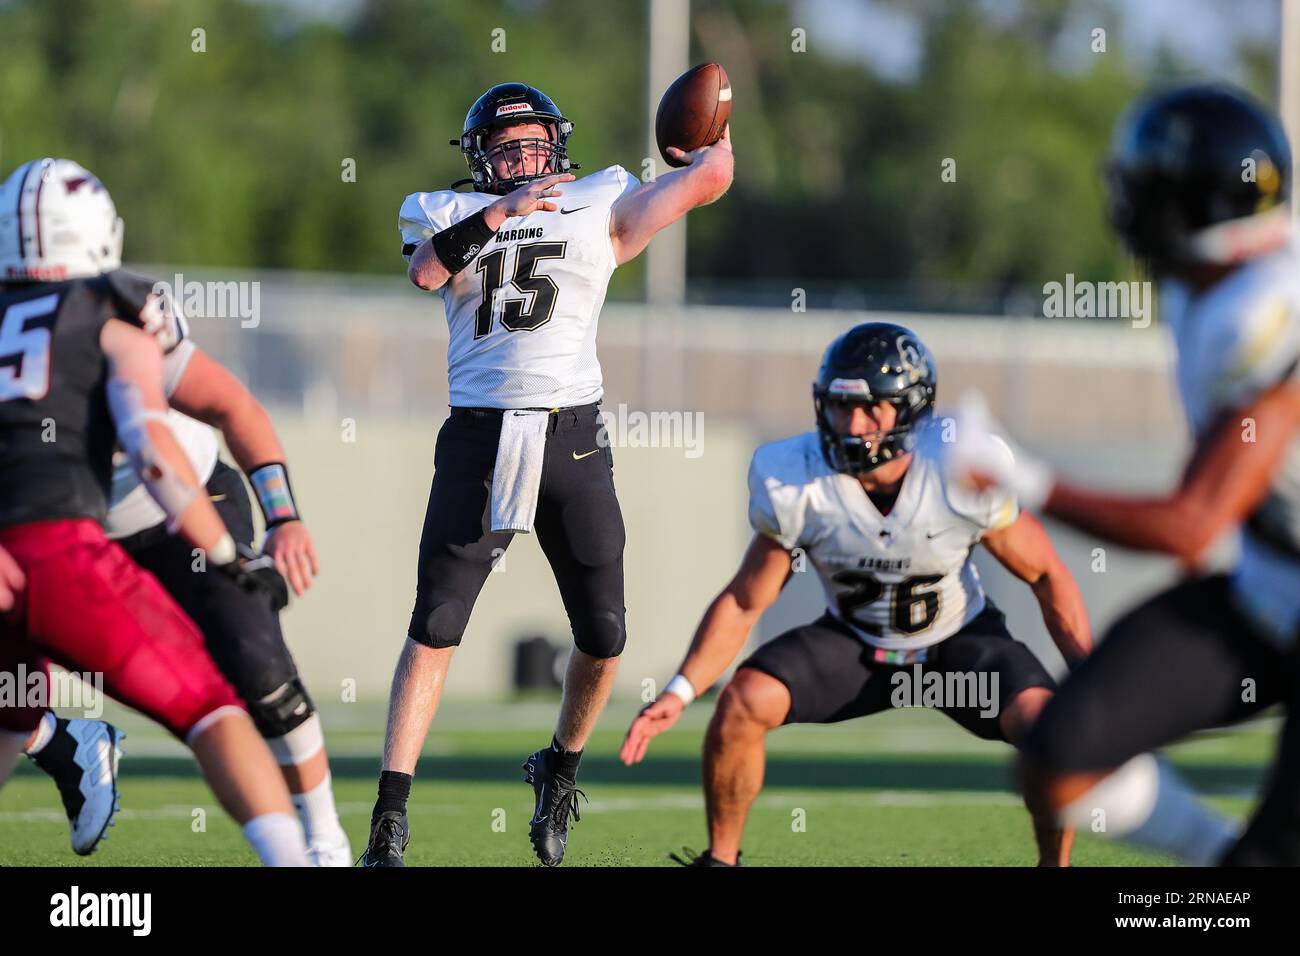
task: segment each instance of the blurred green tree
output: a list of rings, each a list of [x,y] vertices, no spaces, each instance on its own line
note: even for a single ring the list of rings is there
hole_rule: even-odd
[[[6,172],[33,155],[68,155],[92,167],[111,188],[127,224],[127,255],[138,262],[400,274],[395,212],[406,193],[445,187],[466,173],[459,151],[449,146],[471,101],[492,83],[518,79],[544,88],[577,125],[570,152],[589,172],[617,162],[640,175],[645,157],[645,11],[641,0],[575,4],[549,0],[364,0],[334,16],[251,0],[0,0],[0,165]],[[987,3],[880,2],[917,20],[921,42],[915,81],[882,78],[861,60],[827,55],[816,32],[804,54],[791,51],[791,31],[801,6],[767,0],[695,0],[691,58],[724,62],[735,86],[736,183],[728,198],[691,216],[689,253],[693,295],[784,304],[793,286],[807,287],[811,306],[835,304],[834,289],[855,288],[870,305],[993,309],[1017,290],[1033,291],[1069,272],[1104,279],[1130,270],[1105,228],[1098,172],[1116,114],[1145,81],[1121,54],[1090,57],[1082,68],[1060,66],[1052,51],[1062,42],[1087,43],[1069,12],[1084,3],[1095,22],[1113,24],[1114,5],[1100,0],[1039,0],[989,15]],[[1252,86],[1272,82],[1267,50],[1240,51]],[[611,297],[640,296],[640,265],[617,272]],[[1121,30],[1110,30],[1111,52],[1123,50]],[[355,165],[355,182],[345,181],[344,164]],[[1170,56],[1158,72],[1180,69]]]

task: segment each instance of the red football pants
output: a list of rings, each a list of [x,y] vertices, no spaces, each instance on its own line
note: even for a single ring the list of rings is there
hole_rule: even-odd
[[[10,553],[27,578],[13,611],[0,617],[0,671],[18,675],[20,663],[28,673],[47,670],[51,660],[70,671],[101,675],[105,693],[159,722],[182,740],[200,719],[222,706],[244,706],[206,653],[200,631],[152,576],[138,567],[91,519],[34,522],[0,529],[0,546]],[[30,706],[20,699],[19,706],[0,706],[0,729],[27,733],[37,728],[46,706]]]

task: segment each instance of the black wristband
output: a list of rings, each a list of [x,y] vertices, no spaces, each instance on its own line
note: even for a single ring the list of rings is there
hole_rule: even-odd
[[[454,275],[469,265],[497,232],[486,225],[485,210],[480,210],[467,218],[434,235],[431,241],[437,257],[450,274]]]
[[[280,524],[301,519],[290,485],[286,466],[280,462],[270,462],[257,467],[247,474],[263,514],[265,525],[268,530]]]

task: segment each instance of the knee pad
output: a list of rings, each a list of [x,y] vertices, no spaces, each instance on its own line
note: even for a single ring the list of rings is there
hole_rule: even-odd
[[[469,613],[465,605],[458,597],[449,598],[435,598],[430,602],[432,606],[424,620],[422,635],[412,634],[413,639],[435,648],[459,646],[468,623]]]
[[[312,717],[315,712],[314,705],[300,679],[296,676],[262,698],[247,702],[250,715],[258,731],[264,738],[271,739],[284,737]]]
[[[584,653],[596,658],[613,658],[621,655],[626,642],[625,615],[623,611],[591,610],[580,620],[573,620],[575,646]]]

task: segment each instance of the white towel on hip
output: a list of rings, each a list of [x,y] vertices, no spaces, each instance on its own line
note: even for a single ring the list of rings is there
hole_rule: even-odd
[[[549,411],[507,410],[503,414],[491,492],[492,531],[528,533],[532,531],[539,493],[544,458]]]

